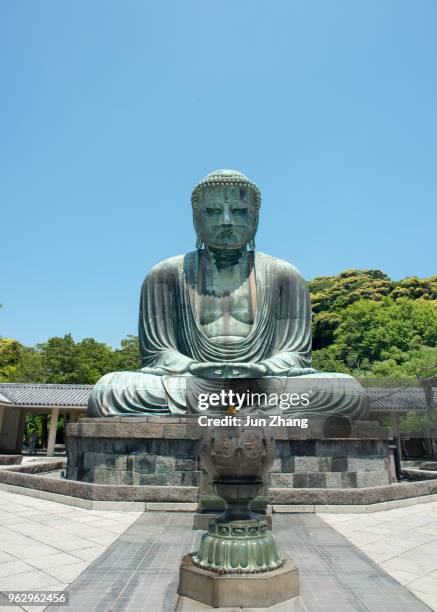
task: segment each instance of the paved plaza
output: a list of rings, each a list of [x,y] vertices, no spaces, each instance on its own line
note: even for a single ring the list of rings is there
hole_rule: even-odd
[[[63,590],[71,583],[97,558],[139,517],[141,513],[89,511],[54,502],[42,500],[27,496],[14,494],[0,490],[0,592],[6,590]],[[32,606],[28,608],[14,607],[1,607],[0,610],[20,610],[27,609],[37,612],[45,608]]]
[[[182,554],[197,547],[201,532],[191,531],[192,517],[191,513],[149,512],[145,513],[86,510],[0,490],[0,590],[69,590],[70,606],[48,609],[70,611],[88,610],[107,611],[198,612],[213,609],[177,596],[178,567]],[[290,514],[274,515],[274,529],[280,550],[295,560],[300,572],[301,597],[292,602],[272,607],[271,611],[343,612],[373,610],[420,611],[437,610],[437,502],[367,514]],[[43,610],[43,607],[6,607],[2,610]]]
[[[331,515],[323,514],[323,519],[356,546],[360,548],[367,556],[380,565],[384,570],[430,606],[433,610],[437,610],[437,502],[434,502],[367,514],[349,515]]]

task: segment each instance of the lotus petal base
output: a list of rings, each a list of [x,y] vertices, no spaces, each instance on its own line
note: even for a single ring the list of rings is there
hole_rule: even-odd
[[[220,523],[215,519],[210,521],[208,532],[203,535],[198,552],[194,553],[192,560],[194,564],[203,569],[223,574],[249,574],[272,571],[282,566],[284,562],[283,558],[279,555],[273,535],[268,529],[267,520],[258,518]]]

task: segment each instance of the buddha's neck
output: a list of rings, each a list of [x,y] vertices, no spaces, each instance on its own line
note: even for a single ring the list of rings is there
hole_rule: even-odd
[[[231,268],[247,261],[248,253],[245,246],[241,249],[223,250],[216,249],[206,246],[205,247],[205,255],[208,260],[214,263],[218,270],[229,268]]]

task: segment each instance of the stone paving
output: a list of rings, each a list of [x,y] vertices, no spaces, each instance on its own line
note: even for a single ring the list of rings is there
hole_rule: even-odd
[[[201,533],[191,531],[192,515],[179,513],[162,513],[158,521],[155,513],[145,513],[115,542],[69,587],[70,603],[68,607],[50,608],[54,612],[78,612],[83,611],[140,612],[207,612],[211,607],[177,596],[178,567],[184,552],[197,548]],[[274,516],[274,530],[281,551],[294,560],[299,569],[301,597],[269,608],[270,612],[356,612],[405,611],[424,612],[430,609],[405,587],[401,585],[317,515],[310,514]],[[218,608],[223,612],[238,609]],[[237,608],[248,612],[248,608]]]
[[[0,490],[0,592],[6,590],[63,590],[70,583],[138,518],[139,512],[119,512],[91,511]],[[26,609],[37,612],[44,607],[0,607],[0,610],[21,610]]]
[[[201,532],[191,531],[192,517],[191,513],[150,512],[146,513],[85,510],[0,490],[0,590],[62,590],[68,587],[71,605],[58,610],[68,612],[76,610],[164,612],[200,612],[212,609],[177,596],[178,567],[182,554],[197,547]],[[272,612],[347,612],[371,610],[421,611],[437,609],[437,502],[369,514],[294,514],[274,515],[274,531],[281,551],[294,559],[300,570],[302,596],[294,601],[268,609]],[[0,611],[17,610],[43,611],[42,607],[18,607],[4,606]],[[50,607],[49,612],[59,609]]]
[[[368,514],[333,515],[323,514],[323,519],[378,564],[389,574],[415,594],[433,609],[437,611],[437,502],[434,502]]]

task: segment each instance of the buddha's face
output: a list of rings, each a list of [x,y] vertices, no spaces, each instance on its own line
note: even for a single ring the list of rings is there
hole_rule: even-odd
[[[195,214],[196,231],[205,244],[212,248],[223,250],[237,249],[246,246],[256,233],[258,221],[258,212],[252,190],[229,186],[217,187],[206,189],[199,201],[198,208]]]

